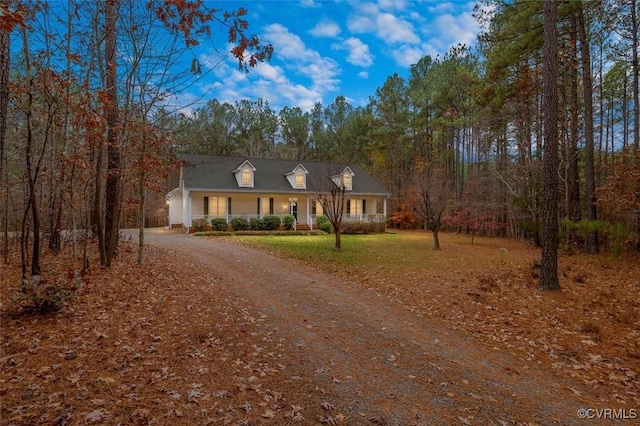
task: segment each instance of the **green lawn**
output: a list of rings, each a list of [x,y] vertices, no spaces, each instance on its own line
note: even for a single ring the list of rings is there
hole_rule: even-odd
[[[476,238],[472,245],[470,235],[445,233],[440,234],[441,251],[432,250],[433,242],[431,233],[422,231],[400,231],[395,233],[360,235],[342,235],[342,251],[334,251],[335,235],[291,236],[237,236],[231,237],[242,242],[268,251],[281,257],[299,260],[324,270],[332,271],[377,270],[383,269],[388,273],[404,273],[410,269],[428,270],[443,272],[464,269],[470,271],[504,267],[505,263],[518,262],[531,255],[532,251],[525,248],[524,242],[520,241],[496,238]]]
[[[346,269],[353,267],[366,268],[390,263],[399,264],[409,264],[425,261],[425,254],[433,252],[431,235],[426,233],[412,232],[413,233],[356,235],[342,235],[342,251],[334,250],[335,240],[335,235],[316,235],[302,236],[298,235],[286,236],[244,236],[233,237],[240,241],[261,248],[285,258],[301,260],[308,264],[319,266],[332,265]]]

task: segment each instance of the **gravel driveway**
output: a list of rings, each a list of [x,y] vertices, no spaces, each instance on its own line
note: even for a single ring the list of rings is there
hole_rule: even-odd
[[[424,318],[361,286],[350,284],[301,264],[284,260],[224,238],[206,238],[154,229],[145,233],[145,243],[173,251],[178,256],[203,265],[216,277],[226,283],[233,294],[249,301],[263,312],[270,326],[286,337],[292,356],[285,361],[296,376],[311,377],[340,400],[348,403],[354,413],[367,413],[362,424],[450,424],[454,418],[461,424],[585,424],[576,414],[581,407],[593,407],[594,401],[580,399],[580,395],[589,395],[578,383],[570,383],[531,363],[527,364],[456,329],[455,325]],[[129,231],[136,238],[138,231]]]

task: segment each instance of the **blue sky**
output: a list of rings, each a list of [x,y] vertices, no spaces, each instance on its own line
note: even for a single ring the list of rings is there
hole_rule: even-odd
[[[317,101],[326,106],[342,94],[354,106],[363,106],[389,76],[396,72],[403,77],[408,76],[410,66],[426,55],[434,56],[447,52],[450,47],[459,43],[473,45],[480,26],[473,17],[474,1],[400,0],[363,1],[357,0],[325,0],[217,1],[205,0],[208,7],[224,10],[234,10],[241,6],[248,9],[249,33],[258,35],[264,42],[274,45],[274,54],[271,62],[261,64],[247,74],[237,69],[237,63],[231,58],[221,60],[219,52],[229,48],[220,46],[215,50],[211,43],[202,43],[196,52],[203,67],[209,70],[190,93],[182,93],[181,102],[193,103],[199,94],[202,102],[212,99],[233,103],[241,99],[266,99],[276,112],[285,106],[297,106],[308,112]]]

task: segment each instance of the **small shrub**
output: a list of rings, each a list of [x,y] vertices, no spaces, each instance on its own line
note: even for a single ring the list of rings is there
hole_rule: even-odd
[[[207,230],[208,226],[207,220],[203,218],[199,218],[201,219],[196,219],[192,221],[192,226],[196,232],[200,232],[205,231]]]
[[[363,234],[382,233],[386,231],[386,227],[384,222],[343,222],[341,230],[345,234]]]
[[[294,228],[295,218],[294,216],[290,215],[286,215],[283,219],[283,223],[285,230],[291,230]]]
[[[234,230],[237,231],[242,231],[247,230],[250,228],[250,224],[248,220],[244,218],[233,218],[231,221],[231,225]]]
[[[325,215],[321,215],[316,218],[316,225],[318,229],[324,232],[329,233],[331,232],[331,225],[329,220]]]
[[[71,288],[64,284],[58,282],[52,283],[45,280],[30,280],[22,283],[22,292],[14,299],[20,303],[25,312],[38,315],[45,315],[52,314],[61,310],[69,299],[74,296],[75,287]]]
[[[265,229],[263,220],[258,218],[252,218],[249,220],[250,224],[250,229],[253,230],[263,230]]]
[[[274,215],[267,215],[269,216],[265,216],[262,220],[264,228],[262,229],[271,231],[272,230],[277,230],[281,223],[281,222],[280,218]]]
[[[225,218],[215,218],[211,220],[211,223],[213,230],[218,231],[227,231],[228,227],[228,224]]]

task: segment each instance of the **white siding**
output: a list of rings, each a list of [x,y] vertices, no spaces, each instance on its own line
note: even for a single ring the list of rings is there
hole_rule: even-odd
[[[169,201],[169,227],[175,225],[179,225],[183,223],[183,219],[182,215],[183,209],[183,205],[182,194],[176,191],[176,192],[171,194]]]

